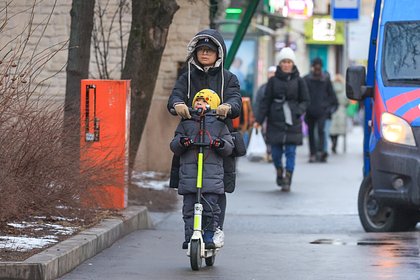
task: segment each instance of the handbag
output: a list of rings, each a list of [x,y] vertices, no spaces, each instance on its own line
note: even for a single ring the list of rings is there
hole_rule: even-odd
[[[246,157],[251,161],[259,161],[265,158],[267,149],[265,142],[265,141],[261,132],[261,128],[253,128],[251,134],[249,144],[247,150]]]
[[[245,142],[244,141],[243,136],[241,132],[231,132],[232,137],[234,145],[234,148],[232,154],[235,157],[240,157],[245,155],[247,151],[246,148]]]

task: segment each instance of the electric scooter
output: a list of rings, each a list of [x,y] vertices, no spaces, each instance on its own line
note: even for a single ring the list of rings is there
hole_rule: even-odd
[[[203,239],[202,220],[203,206],[201,203],[201,193],[203,178],[204,147],[208,147],[210,144],[204,142],[205,130],[205,116],[216,116],[215,113],[208,110],[202,111],[204,110],[200,108],[196,110],[190,109],[190,113],[196,114],[200,116],[200,125],[199,142],[194,143],[192,144],[198,146],[197,181],[196,180],[197,194],[197,200],[194,206],[194,215],[193,234],[188,245],[187,254],[190,259],[191,268],[196,271],[200,269],[202,265],[202,260],[204,257],[206,266],[212,266],[215,261],[215,257],[220,248],[212,249],[205,249],[205,245]]]

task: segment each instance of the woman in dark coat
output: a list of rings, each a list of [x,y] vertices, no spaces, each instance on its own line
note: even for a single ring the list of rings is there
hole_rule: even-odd
[[[302,145],[303,141],[302,126],[301,116],[304,114],[310,100],[307,87],[303,79],[299,76],[299,72],[295,64],[295,55],[292,49],[288,48],[283,48],[279,55],[280,61],[276,71],[275,76],[268,81],[265,94],[259,108],[259,113],[256,117],[256,123],[253,127],[258,128],[264,121],[267,117],[267,129],[266,133],[267,143],[271,144],[273,162],[277,172],[276,182],[282,189],[282,191],[290,191],[291,181],[295,166],[296,149],[297,145]],[[282,160],[283,153],[287,159],[284,171]]]
[[[240,115],[242,104],[238,79],[234,74],[224,68],[224,62],[226,54],[226,47],[222,36],[217,30],[211,29],[206,29],[196,34],[192,39],[188,45],[187,70],[178,79],[169,98],[167,106],[171,113],[173,108],[179,116],[185,119],[191,117],[187,108],[192,106],[192,101],[196,93],[203,89],[210,89],[216,92],[221,99],[221,103],[216,110],[217,114],[221,115],[225,118],[227,118],[226,123],[231,131],[232,123],[230,119],[236,118]],[[217,59],[215,63],[211,65],[205,65],[198,60],[196,51],[203,46],[216,49],[217,53]]]

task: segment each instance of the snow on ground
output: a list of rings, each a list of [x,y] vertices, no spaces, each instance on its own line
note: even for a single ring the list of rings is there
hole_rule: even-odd
[[[6,249],[10,251],[17,251],[24,252],[29,251],[33,249],[42,248],[58,242],[55,236],[47,236],[40,238],[23,237],[7,236],[0,236],[0,249]]]
[[[46,235],[38,238],[30,236],[14,236],[2,235],[0,232],[0,250],[5,249],[5,250],[25,252],[30,250],[49,246],[58,242],[58,237],[64,235],[70,235],[78,229],[75,228],[67,227],[57,224],[43,223],[42,226],[37,223],[21,222],[19,223],[9,223],[8,225],[17,229],[29,228],[33,231],[45,231],[50,233]],[[143,188],[148,188],[158,190],[162,190],[169,187],[169,181],[167,174],[149,171],[147,172],[134,172],[132,176],[132,182],[137,186]],[[66,220],[66,218],[58,217],[53,217],[55,220],[60,221]],[[41,219],[46,217],[34,217]]]
[[[34,249],[42,248],[56,243],[59,241],[59,236],[70,235],[77,231],[77,228],[68,226],[68,227],[58,224],[46,223],[28,222],[24,222],[18,223],[8,223],[8,226],[18,229],[30,229],[33,233],[40,232],[45,232],[46,234],[39,237],[29,236],[22,236],[0,235],[0,249],[14,251],[25,252]],[[55,217],[59,220],[65,220],[65,218],[61,217]]]
[[[169,187],[169,179],[166,177],[168,176],[163,173],[155,172],[151,171],[148,171],[144,172],[133,172],[132,179],[132,183],[139,187],[145,188],[149,188],[158,190],[162,190]]]

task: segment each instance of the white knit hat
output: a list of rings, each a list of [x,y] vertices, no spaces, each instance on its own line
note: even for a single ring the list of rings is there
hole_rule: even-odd
[[[282,49],[279,54],[279,62],[280,62],[285,59],[289,59],[289,60],[293,61],[294,64],[296,60],[296,57],[294,52],[291,48],[287,47],[286,47]]]

